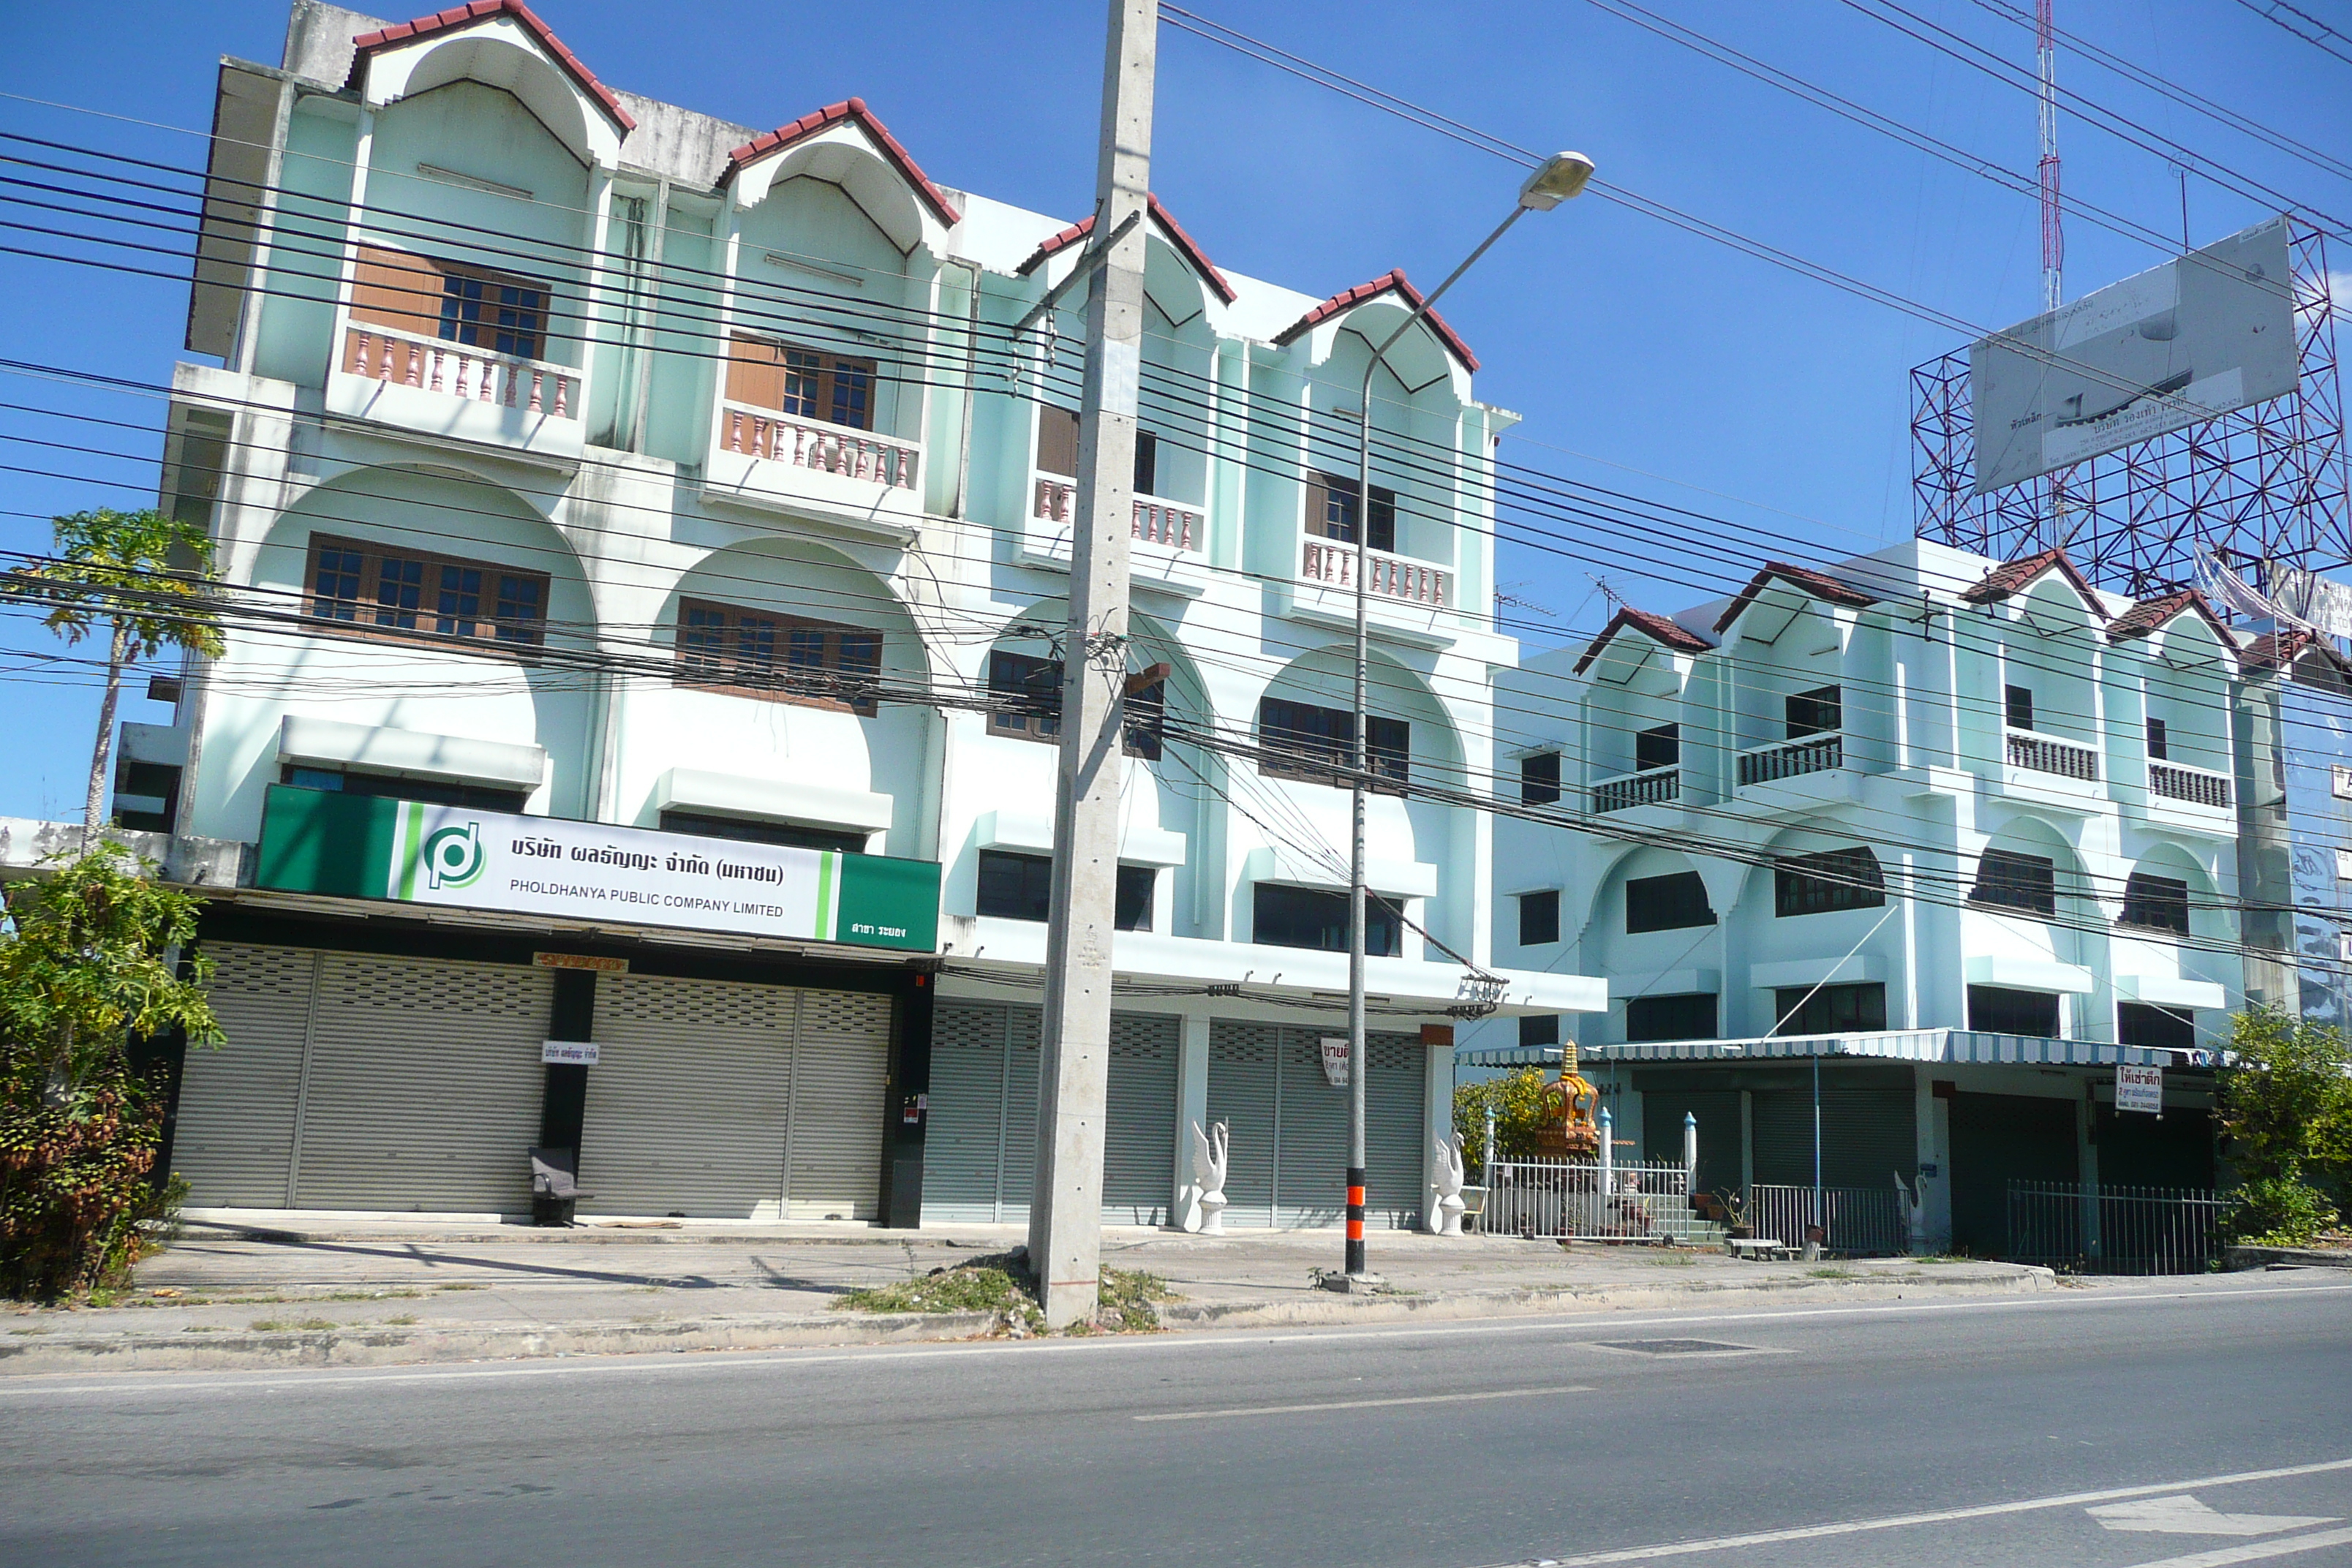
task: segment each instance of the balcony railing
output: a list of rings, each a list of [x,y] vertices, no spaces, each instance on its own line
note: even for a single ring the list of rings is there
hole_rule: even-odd
[[[1596,815],[1643,805],[1674,802],[1679,799],[1679,767],[1649,769],[1601,781],[1591,787],[1591,809]]]
[[[2228,774],[2160,761],[2151,761],[2148,765],[2148,788],[2151,795],[2203,806],[2228,808],[2231,804],[2231,782]]]
[[[1367,596],[1439,608],[1451,607],[1454,599],[1451,572],[1434,564],[1369,548],[1365,552]],[[1301,579],[1351,592],[1355,589],[1355,544],[1311,536],[1304,539],[1301,560]]]
[[[1837,731],[1775,742],[1745,751],[1738,756],[1737,782],[1742,787],[1843,767],[1843,736]]]
[[[343,374],[476,402],[569,418],[577,401],[577,373],[568,368],[377,326],[351,323],[347,328]]]
[[[920,448],[917,443],[751,405],[725,402],[720,405],[720,445],[729,451],[896,489],[913,489],[918,486]]]
[[[1202,548],[1204,517],[1199,510],[1155,497],[1139,495],[1134,498],[1132,538],[1181,551],[1196,552]],[[1075,511],[1076,480],[1041,473],[1034,478],[1033,519],[1067,525]]]
[[[2005,731],[2007,762],[2013,766],[2085,782],[2098,781],[2097,754],[2092,748],[2032,732],[2011,730]]]

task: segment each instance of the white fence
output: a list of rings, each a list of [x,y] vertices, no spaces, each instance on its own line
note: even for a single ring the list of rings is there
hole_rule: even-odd
[[[1480,1226],[1486,1233],[1535,1238],[1687,1241],[1693,1237],[1695,1222],[1690,1202],[1687,1172],[1682,1165],[1609,1165],[1539,1160],[1496,1161],[1486,1171],[1487,1195]]]
[[[1777,1240],[1791,1247],[1802,1247],[1816,1226],[1822,1230],[1822,1250],[1850,1257],[1902,1255],[1909,1251],[1908,1223],[1901,1195],[1893,1188],[1786,1186],[1759,1184],[1750,1186],[1746,1217],[1756,1237]]]

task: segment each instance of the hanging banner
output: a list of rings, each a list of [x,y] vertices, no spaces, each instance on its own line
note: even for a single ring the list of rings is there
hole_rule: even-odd
[[[2116,1109],[2120,1112],[2161,1114],[2163,1108],[2163,1070],[2159,1068],[2117,1064],[2116,1085]]]

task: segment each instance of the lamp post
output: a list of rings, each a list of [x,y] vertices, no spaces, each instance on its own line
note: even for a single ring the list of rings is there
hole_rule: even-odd
[[[1345,1276],[1350,1283],[1368,1283],[1364,1231],[1367,1150],[1366,1083],[1369,1065],[1366,1037],[1366,799],[1369,763],[1367,695],[1367,539],[1370,515],[1370,395],[1373,378],[1388,350],[1428,313],[1437,301],[1527,211],[1548,211],[1581,192],[1594,170],[1591,160],[1579,153],[1561,152],[1550,157],[1524,182],[1511,213],[1370,353],[1359,393],[1359,476],[1354,522],[1354,630],[1350,880],[1349,884],[1349,1102]]]

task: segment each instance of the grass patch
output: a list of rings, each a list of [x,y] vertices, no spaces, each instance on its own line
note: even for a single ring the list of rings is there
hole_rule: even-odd
[[[1095,1330],[1114,1332],[1156,1331],[1160,1327],[1155,1303],[1180,1300],[1160,1277],[1144,1270],[1124,1270],[1106,1266],[1102,1268]]]
[[[217,1325],[188,1325],[183,1331],[193,1333],[205,1333],[217,1331],[221,1331]]]
[[[467,1282],[443,1283],[436,1287],[436,1290],[444,1292],[478,1290],[488,1289],[485,1284]]]
[[[998,1315],[1007,1329],[1020,1335],[1042,1331],[1045,1319],[1035,1301],[1008,1270],[976,1264],[944,1269],[900,1282],[848,1292],[836,1298],[836,1306],[852,1311],[919,1313],[992,1312]]]
[[[301,1331],[322,1331],[335,1329],[338,1325],[332,1321],[314,1317],[301,1320],[283,1320],[268,1319],[253,1321],[249,1325],[250,1331],[266,1332]]]
[[[420,1321],[415,1314],[402,1314],[383,1320],[385,1324],[396,1326],[407,1326],[415,1324]]]
[[[1809,1276],[1815,1279],[1853,1279],[1862,1277],[1854,1271],[1835,1268],[1817,1268],[1808,1270]]]

